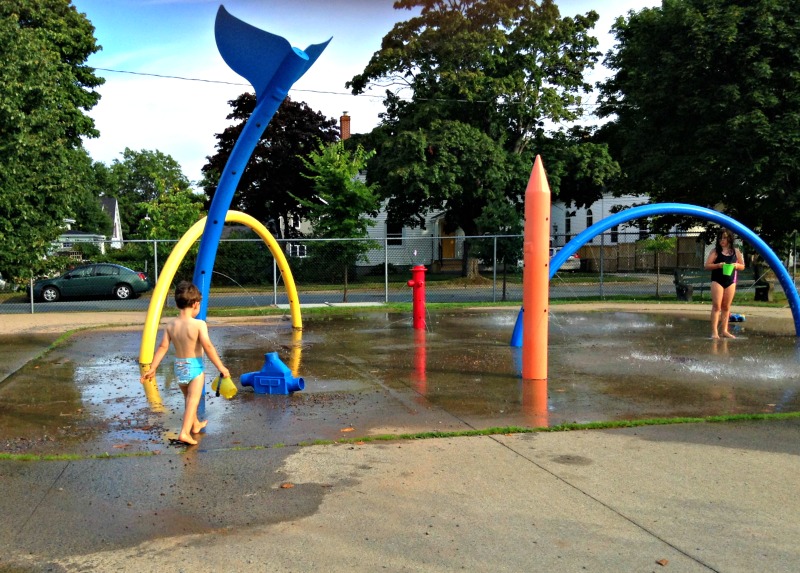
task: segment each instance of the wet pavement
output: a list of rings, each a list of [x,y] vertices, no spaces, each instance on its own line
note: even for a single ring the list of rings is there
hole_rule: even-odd
[[[800,529],[792,477],[800,468],[800,423],[796,420],[687,425],[615,430],[298,446],[345,437],[676,416],[800,411],[796,338],[759,328],[757,319],[739,325],[736,340],[714,342],[708,338],[706,318],[635,312],[560,312],[555,306],[551,318],[549,384],[547,396],[519,378],[520,353],[507,345],[517,312],[511,309],[432,313],[428,332],[414,332],[406,315],[373,311],[334,317],[304,317],[304,331],[299,340],[280,318],[209,321],[213,340],[233,373],[259,370],[265,352],[275,352],[305,379],[305,390],[289,396],[258,395],[243,387],[232,401],[206,394],[205,413],[210,423],[197,448],[170,447],[182,414],[182,398],[166,360],[153,391],[145,393],[138,380],[139,329],[121,327],[87,330],[19,368],[0,384],[0,450],[13,453],[74,453],[80,459],[46,462],[0,461],[0,474],[5,494],[0,500],[0,571],[371,570],[447,571],[590,570],[793,571],[800,559],[796,543]],[[47,333],[24,348],[49,344],[56,334]],[[3,336],[0,347],[25,343]],[[0,362],[23,354],[0,351]]]
[[[335,317],[306,319],[302,336],[295,335],[285,320],[258,318],[242,325],[210,321],[211,334],[228,368],[239,374],[260,370],[266,352],[277,352],[286,365],[305,380],[305,390],[288,396],[259,395],[244,387],[231,402],[209,392],[214,367],[207,363],[209,371],[205,408],[210,430],[202,437],[202,447],[210,449],[284,445],[339,439],[344,431],[359,435],[476,429],[506,426],[551,426],[563,423],[727,414],[800,411],[800,369],[795,338],[749,331],[746,322],[736,326],[738,339],[713,341],[707,337],[707,322],[687,317],[626,312],[559,312],[555,308],[551,320],[547,398],[520,375],[521,351],[508,345],[516,314],[513,310],[441,312],[431,316],[428,332],[414,331],[406,315],[373,311]],[[144,392],[137,375],[140,332],[128,327],[79,332],[38,360],[31,361],[0,386],[0,451],[93,454],[163,450],[180,425],[183,398],[171,372],[169,354],[149,392]],[[15,348],[12,336],[0,347]]]

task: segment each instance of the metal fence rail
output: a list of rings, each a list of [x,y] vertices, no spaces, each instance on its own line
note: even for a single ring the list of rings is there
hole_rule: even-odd
[[[286,254],[302,304],[331,304],[345,302],[411,302],[411,289],[406,285],[412,266],[421,264],[427,268],[426,289],[428,302],[522,302],[522,236],[497,235],[474,237],[455,236],[445,237],[427,236],[337,240],[315,239],[278,240]],[[550,285],[550,298],[579,300],[588,298],[653,297],[676,300],[673,273],[674,268],[702,269],[708,247],[696,235],[680,234],[669,252],[650,251],[639,233],[624,233],[608,231],[580,249],[580,271],[557,273]],[[249,235],[225,239],[220,244],[213,273],[209,308],[260,308],[288,303],[284,282],[269,250],[260,240]],[[134,310],[147,310],[150,293],[134,300],[67,300],[51,303],[27,300],[23,290],[14,291],[0,291],[0,314],[42,312]],[[129,241],[120,250],[103,245],[104,255],[96,255],[93,259],[119,263],[157,278],[176,240]],[[190,253],[180,266],[175,280],[192,280],[195,253]],[[553,237],[553,245],[563,245],[570,237]],[[361,253],[355,261],[352,254],[355,250]]]

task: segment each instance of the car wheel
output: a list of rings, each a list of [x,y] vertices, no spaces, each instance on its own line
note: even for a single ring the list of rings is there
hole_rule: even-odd
[[[120,284],[115,287],[114,292],[115,297],[120,300],[125,300],[131,298],[133,293],[132,289],[129,285],[125,284]]]
[[[59,290],[55,287],[51,286],[48,286],[43,289],[42,293],[42,297],[45,302],[57,302],[60,298],[60,294]]]

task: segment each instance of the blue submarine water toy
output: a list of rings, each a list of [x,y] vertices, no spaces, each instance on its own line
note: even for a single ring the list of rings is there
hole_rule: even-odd
[[[252,387],[257,394],[276,394],[287,395],[304,389],[305,385],[303,377],[294,377],[291,370],[279,359],[277,352],[265,353],[265,361],[261,371],[245,373],[240,378],[240,382],[243,387]]]

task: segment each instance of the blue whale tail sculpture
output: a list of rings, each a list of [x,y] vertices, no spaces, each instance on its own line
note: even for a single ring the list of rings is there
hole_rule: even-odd
[[[304,74],[314,63],[330,41],[310,46],[304,51],[292,47],[286,39],[253,26],[231,15],[224,7],[219,6],[215,24],[215,37],[219,52],[229,67],[249,81],[256,90],[257,102],[268,92],[270,84],[288,88]]]

